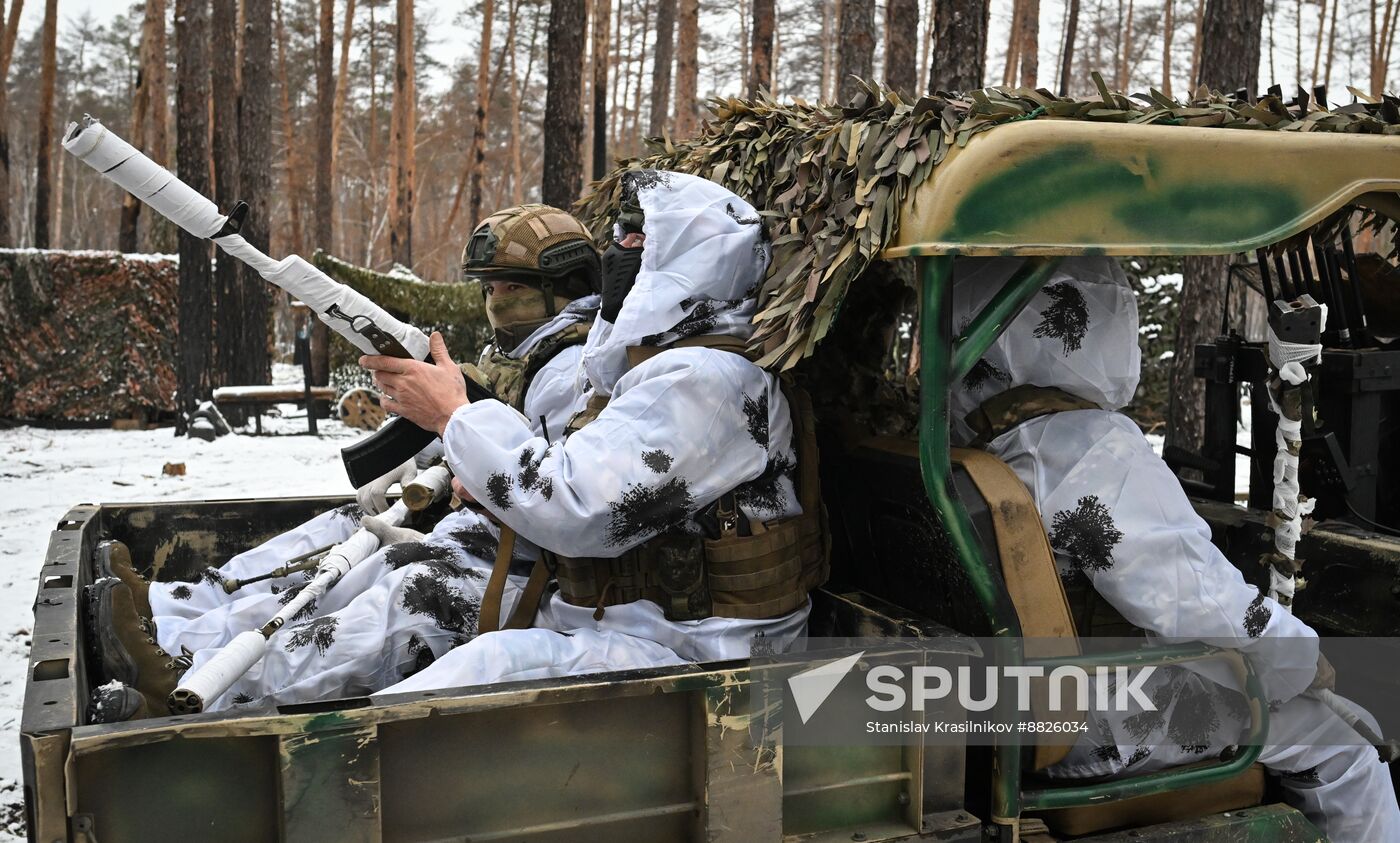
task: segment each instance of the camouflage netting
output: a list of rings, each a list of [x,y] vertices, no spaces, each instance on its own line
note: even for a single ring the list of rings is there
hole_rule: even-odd
[[[318,250],[313,256],[312,263],[329,276],[365,295],[392,315],[429,333],[440,330],[453,359],[460,361],[475,361],[480,350],[490,336],[480,285],[476,283],[429,284],[402,270],[389,273],[380,273],[351,264]],[[369,374],[356,363],[361,353],[338,335],[333,335],[330,359],[333,385],[342,391],[357,386],[370,386]]]
[[[1253,104],[1203,90],[1189,103],[1178,103],[1155,91],[1130,97],[1108,91],[1096,73],[1100,96],[1091,100],[1061,99],[1042,89],[985,89],[965,95],[940,94],[908,102],[879,85],[866,86],[850,106],[779,103],[765,96],[756,100],[716,99],[711,102],[712,114],[697,137],[681,141],[653,138],[651,154],[628,162],[597,183],[577,206],[578,215],[601,237],[607,236],[620,199],[620,176],[629,169],[666,169],[696,174],[724,185],[763,210],[774,245],[774,261],[762,290],[754,344],[763,351],[762,365],[786,370],[811,353],[830,327],[850,284],[897,234],[899,210],[910,187],[921,183],[954,145],[965,145],[974,134],[1025,119],[1070,119],[1248,129],[1400,134],[1400,114],[1394,101],[1354,104],[1327,111],[1305,100],[1300,104],[1269,95]]]
[[[51,421],[97,421],[121,418],[150,418],[174,409],[177,290],[177,262],[171,257],[123,255],[115,252],[73,252],[0,249],[0,418]]]

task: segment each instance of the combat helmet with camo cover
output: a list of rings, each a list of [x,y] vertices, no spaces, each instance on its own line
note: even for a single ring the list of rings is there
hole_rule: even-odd
[[[565,211],[543,204],[527,204],[499,210],[479,223],[463,250],[461,267],[464,280],[520,284],[521,290],[495,293],[487,298],[487,313],[495,341],[485,349],[476,367],[466,364],[463,369],[508,404],[520,410],[530,378],[561,350],[585,342],[595,310],[578,311],[578,320],[537,343],[528,354],[516,357],[512,354],[534,331],[557,317],[569,303],[599,290],[599,258],[590,233],[577,219]]]

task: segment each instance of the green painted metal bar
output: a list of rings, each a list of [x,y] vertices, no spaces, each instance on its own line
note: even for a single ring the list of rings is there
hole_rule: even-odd
[[[1014,607],[984,560],[969,515],[952,490],[947,396],[950,382],[952,257],[935,256],[924,259],[922,272],[924,284],[920,332],[920,460],[925,492],[941,520],[994,636],[1020,636],[1020,626]]]
[[[1241,744],[1241,751],[1231,760],[1217,764],[1164,770],[1159,772],[1118,780],[1087,785],[1026,790],[1021,795],[1022,810],[1046,810],[1089,805],[1221,782],[1240,774],[1258,760],[1268,733],[1269,708],[1258,676],[1249,660],[1241,655],[1245,665],[1245,691],[1252,713],[1250,730]]]
[[[925,491],[948,536],[993,635],[1005,639],[1006,650],[1001,657],[1014,663],[1020,660],[1020,623],[1013,605],[982,556],[969,515],[952,488],[947,400],[952,368],[952,256],[942,255],[922,259],[923,286],[920,331],[920,462]],[[994,765],[992,811],[994,822],[1004,838],[1015,839],[1014,827],[1020,814],[1021,754],[1020,736],[1014,733],[998,741]]]
[[[969,517],[952,488],[947,398],[950,384],[970,370],[1057,266],[1059,258],[1031,260],[1006,283],[954,343],[952,327],[952,255],[922,257],[923,296],[920,327],[921,381],[920,460],[926,494],[940,519],[993,635],[1002,639],[1001,663],[1015,664],[1023,662],[1019,620],[1011,600],[984,559]],[[1202,767],[1165,771],[1119,781],[1022,791],[1021,741],[1015,734],[997,744],[994,765],[992,827],[1002,836],[1012,838],[1022,810],[1041,810],[1099,803],[1216,782],[1238,775],[1257,760],[1267,733],[1268,711],[1257,676],[1246,660],[1246,691],[1254,715],[1243,751],[1228,762]],[[1147,650],[1028,660],[1028,664],[1052,667],[1063,665],[1095,666],[1169,664],[1218,655],[1221,651],[1202,644],[1184,644]]]
[[[1063,258],[1057,257],[1030,258],[1015,272],[954,341],[951,380],[957,380],[965,376],[1058,267]]]
[[[1089,654],[1028,658],[1026,664],[1052,669],[1062,666],[1077,666],[1089,669],[1101,666],[1119,666],[1132,667],[1152,665],[1169,665],[1229,654],[1227,650],[1197,642]]]

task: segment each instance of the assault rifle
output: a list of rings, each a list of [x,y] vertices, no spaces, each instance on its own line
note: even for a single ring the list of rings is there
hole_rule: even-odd
[[[276,261],[246,241],[240,232],[248,211],[248,204],[239,201],[228,215],[221,215],[216,205],[87,114],[81,124],[70,123],[62,145],[68,151],[193,236],[212,240],[221,249],[254,269],[261,277],[310,306],[322,321],[364,353],[431,362],[428,338],[420,329],[401,322],[355,290],[336,281],[296,254]],[[357,488],[389,472],[419,452],[437,436],[397,416],[376,432],[342,449],[342,459],[351,484]],[[489,390],[464,376],[470,401],[496,397]]]

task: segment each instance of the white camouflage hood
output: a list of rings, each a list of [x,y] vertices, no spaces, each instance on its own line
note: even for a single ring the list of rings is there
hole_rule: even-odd
[[[722,334],[746,339],[752,334],[757,290],[772,257],[759,214],[749,203],[713,182],[686,174],[646,169],[627,174],[623,180],[624,199],[635,202],[643,209],[645,243],[639,272],[614,324],[598,318],[585,346],[583,365],[594,390],[610,395],[615,383],[627,369],[626,349],[630,346],[663,346],[689,336]]]
[[[1114,259],[1103,257],[1065,258],[1051,277],[968,374],[952,390],[950,408],[956,440],[967,442],[973,437],[963,420],[986,399],[1015,386],[1029,385],[1058,388],[1110,410],[1120,409],[1132,400],[1138,384],[1141,366],[1136,301],[1124,272]],[[954,329],[960,332],[1023,262],[1016,258],[964,258],[954,262]]]

